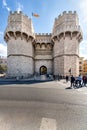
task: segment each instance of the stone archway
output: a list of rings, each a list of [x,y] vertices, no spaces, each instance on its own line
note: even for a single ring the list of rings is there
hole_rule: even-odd
[[[41,66],[40,69],[40,75],[48,74],[47,73],[47,67],[45,66]]]

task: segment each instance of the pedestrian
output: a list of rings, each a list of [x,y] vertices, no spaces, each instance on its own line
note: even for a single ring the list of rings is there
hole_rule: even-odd
[[[82,76],[80,74],[78,77],[79,85],[79,87],[82,87]]]
[[[73,88],[73,87],[75,80],[74,76],[72,74],[71,76],[71,81],[70,79],[71,84],[71,88]]]
[[[57,76],[59,82],[59,73]]]
[[[85,74],[82,78],[83,82],[83,85],[86,86],[86,78]]]
[[[67,76],[66,74],[66,82],[68,82],[69,78],[68,74]]]

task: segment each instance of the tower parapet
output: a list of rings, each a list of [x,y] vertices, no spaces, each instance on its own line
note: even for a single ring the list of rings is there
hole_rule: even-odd
[[[51,33],[38,33],[40,34],[36,34],[35,37],[35,53],[41,53],[42,54],[43,53],[44,55],[52,53],[50,54],[52,54],[53,47],[53,43],[51,39]],[[47,54],[46,52],[47,50]],[[42,51],[43,51],[44,52],[42,52]]]
[[[82,31],[79,25],[79,21],[78,16],[75,10],[74,12],[70,11],[68,12],[64,11],[63,14],[58,16],[58,18],[55,18],[55,20],[52,32],[52,38],[56,38],[55,37],[59,38],[59,37],[62,33],[65,38],[65,34],[68,32],[70,32],[70,33],[72,39],[72,35],[75,31],[76,32],[79,34],[77,36],[80,41],[82,38]]]
[[[14,11],[16,12],[10,12],[10,14],[8,18],[8,23],[7,27],[5,31],[5,37],[4,37],[7,42],[10,38],[12,35],[15,39],[16,38],[20,35],[20,37],[22,37],[23,39],[23,37],[27,39],[28,40],[30,36],[33,40],[35,38],[34,31],[34,30],[31,19],[29,18],[27,18],[29,17],[25,15],[20,11],[21,12]]]
[[[41,43],[39,44],[44,43],[50,43],[51,45],[51,33],[38,33],[40,34],[35,34],[35,39],[36,43]]]

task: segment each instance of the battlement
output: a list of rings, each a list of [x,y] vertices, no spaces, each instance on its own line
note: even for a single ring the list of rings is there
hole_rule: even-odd
[[[59,16],[55,18],[55,21],[60,21],[65,18],[67,17],[68,18],[72,17],[74,20],[74,17],[78,17],[77,14],[77,12],[76,11],[72,12],[73,11],[67,11],[69,12],[64,11],[62,14],[58,15]]]
[[[13,11],[15,12],[10,11],[10,16],[16,15],[20,15],[26,17],[24,18],[31,19],[26,15],[24,15],[22,11]]]
[[[13,11],[15,12],[10,11],[10,14],[22,14],[22,11]]]
[[[51,43],[51,33],[37,33],[39,34],[36,33],[35,35],[36,43]]]
[[[58,24],[66,22],[67,25],[70,21],[71,23],[73,20],[74,24],[76,22],[78,22],[78,16],[75,10],[73,13],[72,11],[68,11],[68,12],[65,11],[57,17],[55,19],[55,23],[54,24],[58,25]],[[68,23],[67,23],[67,22],[68,22]]]
[[[13,32],[14,33],[19,32],[20,34],[24,33],[28,36],[30,36],[34,38],[35,37],[34,32],[34,30],[32,22],[30,18],[28,18],[28,16],[23,14],[22,11],[17,12],[19,11],[11,12],[13,11],[11,11],[8,18],[8,24],[6,30],[5,29],[5,34],[10,33],[8,32]]]
[[[19,11],[14,11],[13,13],[11,10],[8,18],[8,24],[12,23],[13,22],[20,22],[20,24],[24,22],[25,23],[30,24],[31,22],[31,18],[30,18],[26,15],[23,14],[22,11],[17,12]]]
[[[54,25],[53,28],[52,35],[55,35],[53,34],[58,35],[61,33],[69,31],[72,32],[74,31],[81,32],[81,29],[80,29],[78,16],[75,10],[74,12],[71,11],[67,11],[69,12],[64,11],[63,13],[56,18],[55,19]]]
[[[63,14],[70,14],[68,15],[73,14],[77,14],[77,12],[75,11],[70,11],[66,12],[68,11],[63,11],[62,15]]]
[[[77,12],[76,11],[72,12],[74,11],[70,11],[66,12],[68,11],[63,11],[63,13],[59,15],[57,19],[62,17],[63,16],[67,15],[65,16],[70,15],[77,15]]]
[[[77,16],[77,12],[76,11],[72,12],[74,11],[70,11],[66,12],[68,11],[63,11],[63,13],[59,15],[57,15],[59,16],[54,19],[57,20],[58,20],[64,16],[68,16],[73,15]]]
[[[52,33],[35,33],[36,36],[51,36]]]

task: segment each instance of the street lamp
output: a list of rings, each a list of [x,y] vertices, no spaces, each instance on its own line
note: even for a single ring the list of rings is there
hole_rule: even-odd
[[[71,74],[71,67],[69,70],[70,76]]]

